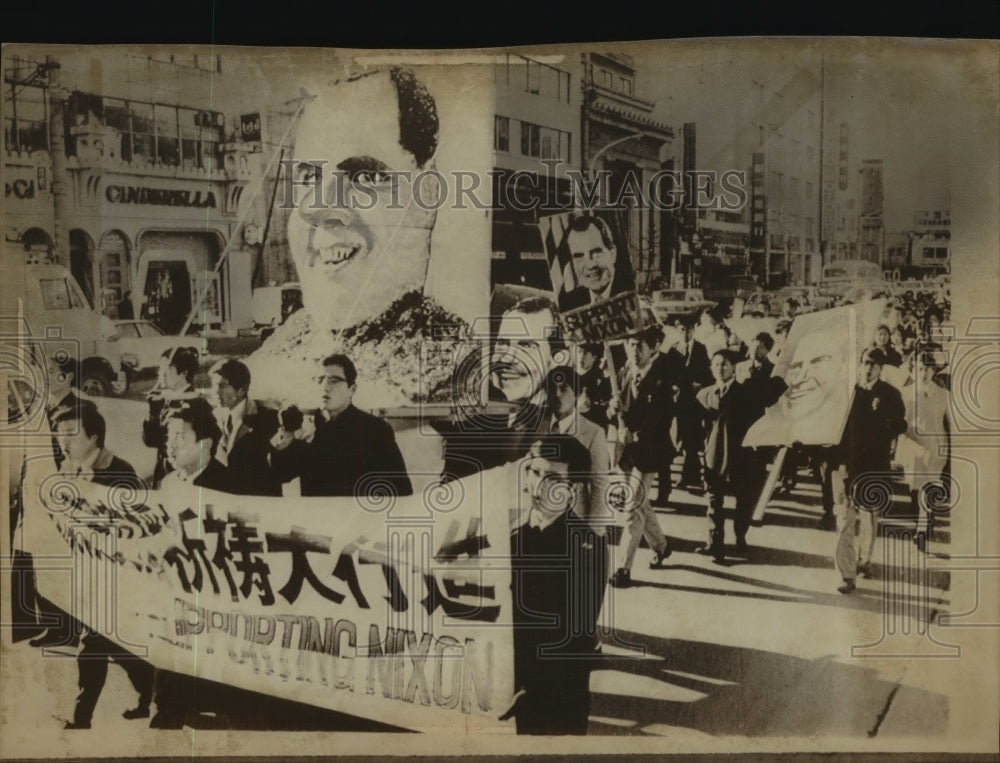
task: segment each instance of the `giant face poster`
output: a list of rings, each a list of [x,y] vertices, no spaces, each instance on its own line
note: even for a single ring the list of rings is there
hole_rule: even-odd
[[[236,755],[577,753],[725,754],[996,752],[997,421],[998,80],[995,43],[814,38],[810,40],[675,41],[455,51],[18,45],[4,46],[0,312],[2,544],[0,551],[0,756],[109,757]],[[714,349],[769,349],[789,390],[750,430],[743,446],[828,445],[839,441],[863,349],[878,337],[901,355],[892,379],[903,395],[910,429],[891,455],[870,576],[840,595],[822,462],[795,463],[742,556],[730,543],[720,564],[704,556],[706,494],[697,469],[704,422],[683,409],[709,381]],[[677,392],[671,436],[681,451],[652,481],[673,555],[652,569],[628,500],[607,496],[609,523],[582,528],[570,520],[581,481],[609,476],[540,455],[535,438],[571,436],[590,454],[604,446],[597,424],[564,430],[542,383],[555,365],[574,365],[593,402],[607,381],[594,343],[617,336],[577,317],[593,308],[608,327],[634,312],[688,319],[672,360]],[[577,231],[593,245],[575,250],[564,234],[570,218],[596,208],[609,224]],[[147,698],[122,667],[141,663],[158,675]],[[549,729],[574,712],[573,733],[529,738],[532,721]],[[110,491],[94,480],[107,468],[130,476]],[[533,649],[544,628],[563,629],[566,641]],[[517,619],[533,608],[549,613],[533,629]],[[628,588],[604,583],[631,565]],[[168,729],[152,722],[162,709],[175,711]],[[614,419],[614,394],[599,398]]]

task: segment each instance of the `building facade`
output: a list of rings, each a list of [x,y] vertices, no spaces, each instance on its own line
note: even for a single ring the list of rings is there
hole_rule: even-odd
[[[240,199],[250,177],[248,164],[227,148],[232,126],[213,95],[223,74],[217,57],[140,56],[118,70],[93,77],[101,62],[14,59],[6,62],[4,88],[5,256],[64,265],[72,272],[94,310],[112,319],[129,314],[148,319],[168,334],[178,333],[187,325],[233,333],[250,324],[250,275],[255,252],[243,239],[238,223]],[[163,81],[177,83],[175,88],[163,88]]]

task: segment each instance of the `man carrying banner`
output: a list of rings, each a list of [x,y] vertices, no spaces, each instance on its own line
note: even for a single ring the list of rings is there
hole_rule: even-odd
[[[167,421],[171,413],[184,401],[196,396],[193,385],[194,376],[199,366],[197,349],[193,347],[177,347],[163,352],[161,359],[157,384],[147,395],[148,409],[148,416],[142,423],[142,436],[144,444],[157,449],[157,458],[153,476],[153,486],[157,488],[170,468],[167,456]]]
[[[726,493],[734,493],[736,498],[736,514],[734,524],[737,554],[746,554],[748,550],[746,539],[755,502],[764,486],[766,463],[754,449],[742,447],[747,429],[764,414],[765,408],[775,403],[785,390],[785,383],[780,377],[773,377],[761,370],[755,375],[749,374],[745,382],[734,380],[734,356],[731,350],[716,350],[711,361],[711,369],[717,383],[698,392],[697,400],[702,409],[705,429],[704,462],[708,502],[709,542],[697,552],[712,556],[718,564],[725,560],[724,500]],[[766,355],[763,342],[758,342],[759,354]]]
[[[598,611],[594,608],[589,588],[596,556],[603,548],[593,530],[576,516],[575,508],[585,499],[591,462],[586,448],[570,434],[547,434],[530,446],[527,477],[531,506],[527,521],[512,532],[511,550],[514,620],[515,701],[501,719],[515,717],[518,734],[586,734],[590,702],[589,679],[593,663]]]
[[[106,680],[109,662],[114,662],[124,669],[139,696],[138,706],[122,713],[126,719],[149,718],[153,687],[153,667],[91,628],[84,626],[77,658],[79,689],[72,721],[65,723],[65,729],[91,729],[92,717]],[[106,422],[94,405],[75,408],[66,408],[57,418],[58,437],[65,458],[60,471],[72,479],[79,479],[105,486],[121,485],[133,491],[140,481],[131,465],[105,448]]]
[[[170,408],[167,416],[165,444],[168,464],[172,469],[161,482],[162,490],[170,490],[185,486],[190,486],[222,491],[229,491],[229,479],[225,468],[215,457],[221,434],[210,403],[202,398],[197,397],[179,402]]]
[[[649,500],[654,477],[667,470],[676,453],[669,433],[674,411],[674,378],[668,359],[658,351],[663,339],[662,329],[654,325],[628,340],[630,364],[622,370],[620,383],[621,395],[620,403],[612,402],[612,409],[620,413],[625,445],[619,463],[624,472],[632,474],[636,483],[634,507],[628,516],[627,527],[628,539],[623,548],[620,564],[611,580],[613,587],[628,587],[631,583],[631,567],[641,540],[644,536],[655,555],[649,567],[659,568],[672,551]],[[672,486],[669,480],[659,486],[658,500],[665,502]]]
[[[844,582],[837,590],[846,595],[855,590],[855,579],[858,573],[868,576],[877,527],[877,507],[866,505],[885,492],[880,487],[888,480],[892,445],[895,438],[907,431],[904,405],[900,392],[879,377],[886,358],[879,348],[868,348],[861,356],[857,382],[843,437],[834,455],[839,466],[833,494],[837,497],[842,520],[836,552],[836,564]]]

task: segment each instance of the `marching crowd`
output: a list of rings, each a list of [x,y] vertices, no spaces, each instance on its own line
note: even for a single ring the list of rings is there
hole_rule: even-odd
[[[600,344],[569,345],[554,331],[559,309],[544,297],[521,300],[505,312],[491,352],[491,383],[512,406],[508,415],[481,415],[459,423],[441,421],[445,481],[497,466],[518,462],[527,475],[527,509],[513,535],[517,700],[510,711],[522,733],[583,733],[586,728],[586,676],[601,645],[595,633],[607,582],[618,588],[631,586],[631,570],[643,539],[653,553],[649,566],[658,569],[674,551],[654,509],[670,506],[672,462],[681,461],[679,488],[705,497],[707,523],[701,552],[720,563],[729,554],[746,557],[751,516],[778,448],[743,446],[744,435],[797,379],[785,380],[771,373],[798,305],[790,303],[774,334],[761,330],[747,342],[730,330],[719,310],[678,322],[677,342],[665,348],[663,327],[648,327],[625,342],[626,360],[612,379],[612,355]],[[348,356],[328,356],[314,382],[322,388],[323,411],[271,410],[250,398],[251,375],[243,361],[227,358],[211,367],[211,400],[194,388],[199,353],[183,347],[163,353],[158,384],[148,397],[148,416],[141,422],[143,443],[157,451],[152,486],[167,490],[189,486],[253,495],[353,496],[377,489],[408,496],[413,490],[392,428],[387,422],[352,405],[358,374]],[[924,494],[934,474],[947,486],[948,376],[938,327],[946,315],[930,294],[921,293],[890,301],[873,343],[859,359],[859,374],[842,440],[833,447],[793,446],[782,468],[780,489],[791,489],[800,468],[810,464],[823,487],[823,529],[840,528],[835,554],[843,594],[852,592],[857,575],[868,575],[879,516],[864,503],[864,476],[890,474],[892,462],[902,463],[918,518],[916,541],[924,550],[934,514]],[[106,423],[94,402],[75,395],[76,360],[62,356],[50,360],[48,412],[55,462],[61,474],[107,486],[136,475],[130,464],[106,448]],[[154,695],[154,668],[104,637],[64,615],[61,627],[52,627],[30,642],[35,646],[80,644],[79,694],[70,728],[88,728],[111,660],[125,667],[140,699],[127,718],[148,718]],[[183,721],[177,678],[157,671],[155,727],[178,727]],[[726,546],[724,500],[734,496],[734,546]],[[539,658],[538,645],[556,643],[579,659]],[[617,516],[625,519],[613,564],[607,536]],[[562,612],[559,628],[535,623],[539,612]],[[61,618],[58,608],[39,597],[38,613]],[[560,583],[567,564],[571,564],[569,591]],[[566,694],[566,685],[585,687]]]

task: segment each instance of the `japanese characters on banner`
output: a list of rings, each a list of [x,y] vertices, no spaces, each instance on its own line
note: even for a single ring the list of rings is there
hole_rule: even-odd
[[[158,667],[416,730],[454,728],[456,721],[471,729],[513,734],[513,723],[497,720],[511,702],[513,657],[509,560],[509,514],[506,506],[483,503],[490,472],[399,499],[311,498],[281,499],[235,496],[206,490],[148,491],[134,483],[108,488],[55,473],[50,457],[29,460],[24,485],[27,506],[23,547],[66,573],[38,575],[39,594]]]
[[[785,380],[789,388],[748,431],[743,444],[748,447],[775,445],[836,445],[842,437],[858,376],[858,361],[863,350],[871,345],[885,309],[886,300],[879,299],[796,316],[773,372]]]

